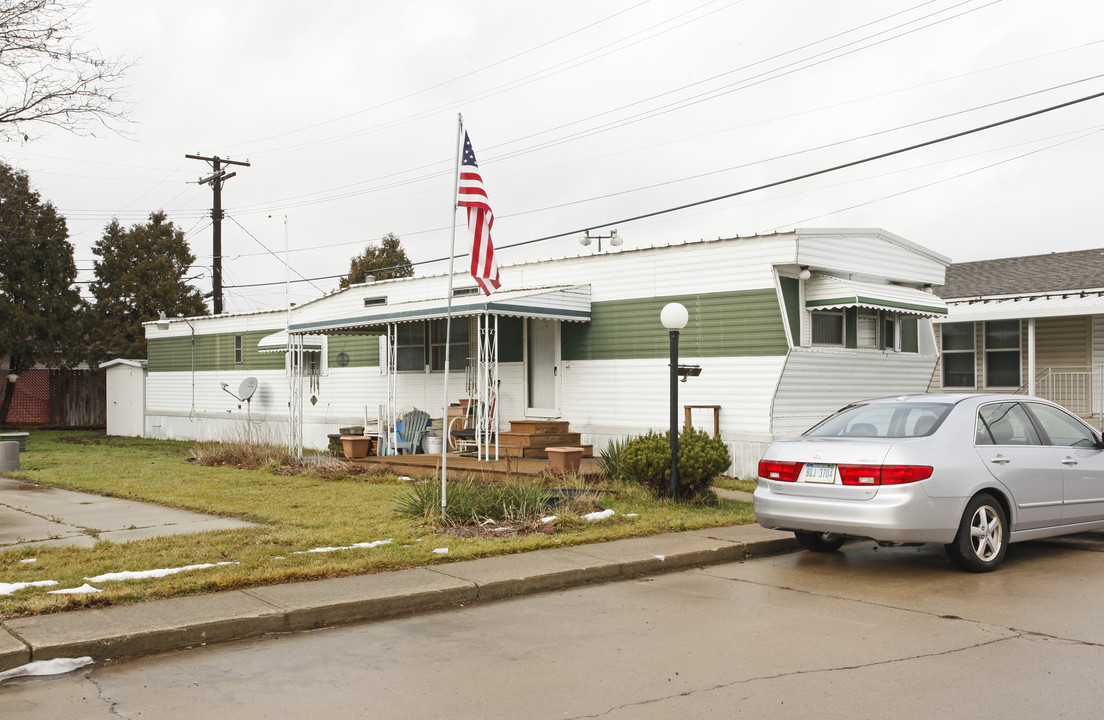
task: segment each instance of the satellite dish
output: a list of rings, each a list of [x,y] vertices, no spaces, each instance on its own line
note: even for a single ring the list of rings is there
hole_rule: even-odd
[[[256,391],[258,386],[258,380],[254,377],[247,377],[240,384],[238,392],[238,396],[241,400],[245,401],[250,399]]]

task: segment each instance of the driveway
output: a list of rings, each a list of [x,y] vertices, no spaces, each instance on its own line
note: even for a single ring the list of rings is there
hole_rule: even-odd
[[[92,547],[97,541],[125,542],[164,535],[181,534],[246,527],[253,524],[238,519],[208,515],[151,504],[53,488],[0,477],[0,551],[27,546],[69,546]]]

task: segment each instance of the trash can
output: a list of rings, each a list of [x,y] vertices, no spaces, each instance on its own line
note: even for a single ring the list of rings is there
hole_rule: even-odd
[[[19,442],[15,440],[0,442],[0,472],[20,470],[20,447]]]

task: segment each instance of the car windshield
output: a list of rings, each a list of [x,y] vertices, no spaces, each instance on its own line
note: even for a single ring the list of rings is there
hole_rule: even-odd
[[[847,406],[805,432],[805,437],[872,437],[895,438],[924,437],[931,434],[939,425],[952,406],[944,403],[897,402],[893,403],[872,403]]]

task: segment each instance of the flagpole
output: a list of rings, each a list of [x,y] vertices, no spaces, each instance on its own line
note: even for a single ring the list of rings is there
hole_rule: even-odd
[[[454,180],[451,202],[452,208],[450,250],[448,276],[445,358],[444,366],[441,463],[441,509],[442,521],[445,517],[447,504],[447,460],[449,440],[448,411],[450,406],[448,384],[450,364],[451,328],[456,218],[458,206],[460,156],[460,145],[463,134],[463,126],[462,115],[458,113],[457,137],[455,145],[456,149],[456,159],[454,171]]]

